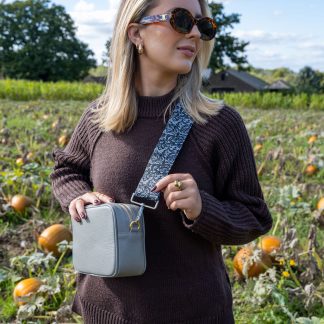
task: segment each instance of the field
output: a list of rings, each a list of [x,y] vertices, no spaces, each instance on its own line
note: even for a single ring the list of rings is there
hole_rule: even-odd
[[[274,265],[260,276],[246,279],[239,278],[233,267],[233,257],[241,247],[223,246],[223,255],[232,285],[236,323],[324,323],[324,212],[318,209],[318,202],[324,195],[324,116],[322,108],[310,107],[308,101],[308,109],[291,109],[284,107],[260,109],[235,106],[243,118],[249,132],[254,150],[259,178],[265,198],[274,219],[274,225],[270,233],[281,239],[281,248],[275,255]],[[54,147],[66,145],[71,132],[89,101],[53,101],[49,100],[27,101],[13,101],[12,99],[0,99],[1,158],[0,166],[0,323],[14,322],[18,319],[23,323],[82,323],[81,319],[70,311],[69,306],[74,295],[75,277],[71,255],[68,251],[69,244],[61,243],[61,256],[55,257],[42,251],[37,244],[37,239],[43,230],[53,224],[63,224],[70,228],[69,216],[63,213],[56,201],[52,196],[49,178],[53,165],[51,153]],[[39,278],[44,283],[26,304],[19,306],[14,303],[13,290],[19,281],[29,277]],[[16,193],[30,197],[31,201],[28,207],[19,212],[9,204]],[[252,243],[257,245],[260,239]]]

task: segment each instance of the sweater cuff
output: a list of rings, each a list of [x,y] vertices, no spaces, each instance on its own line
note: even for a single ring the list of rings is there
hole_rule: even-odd
[[[77,197],[78,197],[88,192],[90,192],[93,190],[86,184],[80,183],[79,186],[69,193],[64,195],[64,193],[61,197],[57,197],[57,198],[60,203],[61,207],[64,212],[69,213],[69,206],[71,201]]]

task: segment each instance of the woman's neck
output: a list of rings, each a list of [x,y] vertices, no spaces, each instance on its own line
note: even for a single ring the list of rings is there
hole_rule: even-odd
[[[177,75],[164,73],[159,73],[161,72],[152,70],[148,70],[149,72],[144,73],[141,70],[136,76],[135,81],[135,85],[138,95],[143,96],[147,96],[151,97],[158,96],[162,96],[168,93],[177,86]]]

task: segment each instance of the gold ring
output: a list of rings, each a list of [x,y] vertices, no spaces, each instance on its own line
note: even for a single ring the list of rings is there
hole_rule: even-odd
[[[182,182],[180,180],[176,180],[174,181],[174,185],[177,189],[178,188],[179,191],[183,190],[182,189]]]

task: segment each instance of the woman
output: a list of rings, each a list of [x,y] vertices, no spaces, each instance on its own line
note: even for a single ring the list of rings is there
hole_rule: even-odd
[[[67,147],[53,152],[55,164],[51,177],[54,194],[64,210],[77,220],[85,217],[84,208],[85,204],[98,204],[111,201],[130,203],[130,198],[143,174],[145,167],[160,136],[174,104],[179,100],[195,122],[168,176],[160,179],[152,190],[161,193],[158,209],[144,209],[147,267],[143,275],[134,277],[106,278],[77,274],[77,292],[71,309],[82,316],[87,323],[233,323],[231,287],[221,253],[221,244],[236,245],[248,243],[266,232],[272,227],[272,219],[264,199],[257,176],[256,167],[250,140],[242,118],[236,110],[217,101],[209,99],[200,92],[202,69],[207,66],[214,44],[215,24],[208,19],[198,20],[211,14],[205,0],[123,0],[118,11],[110,52],[112,66],[104,95],[89,106],[83,114]]]

